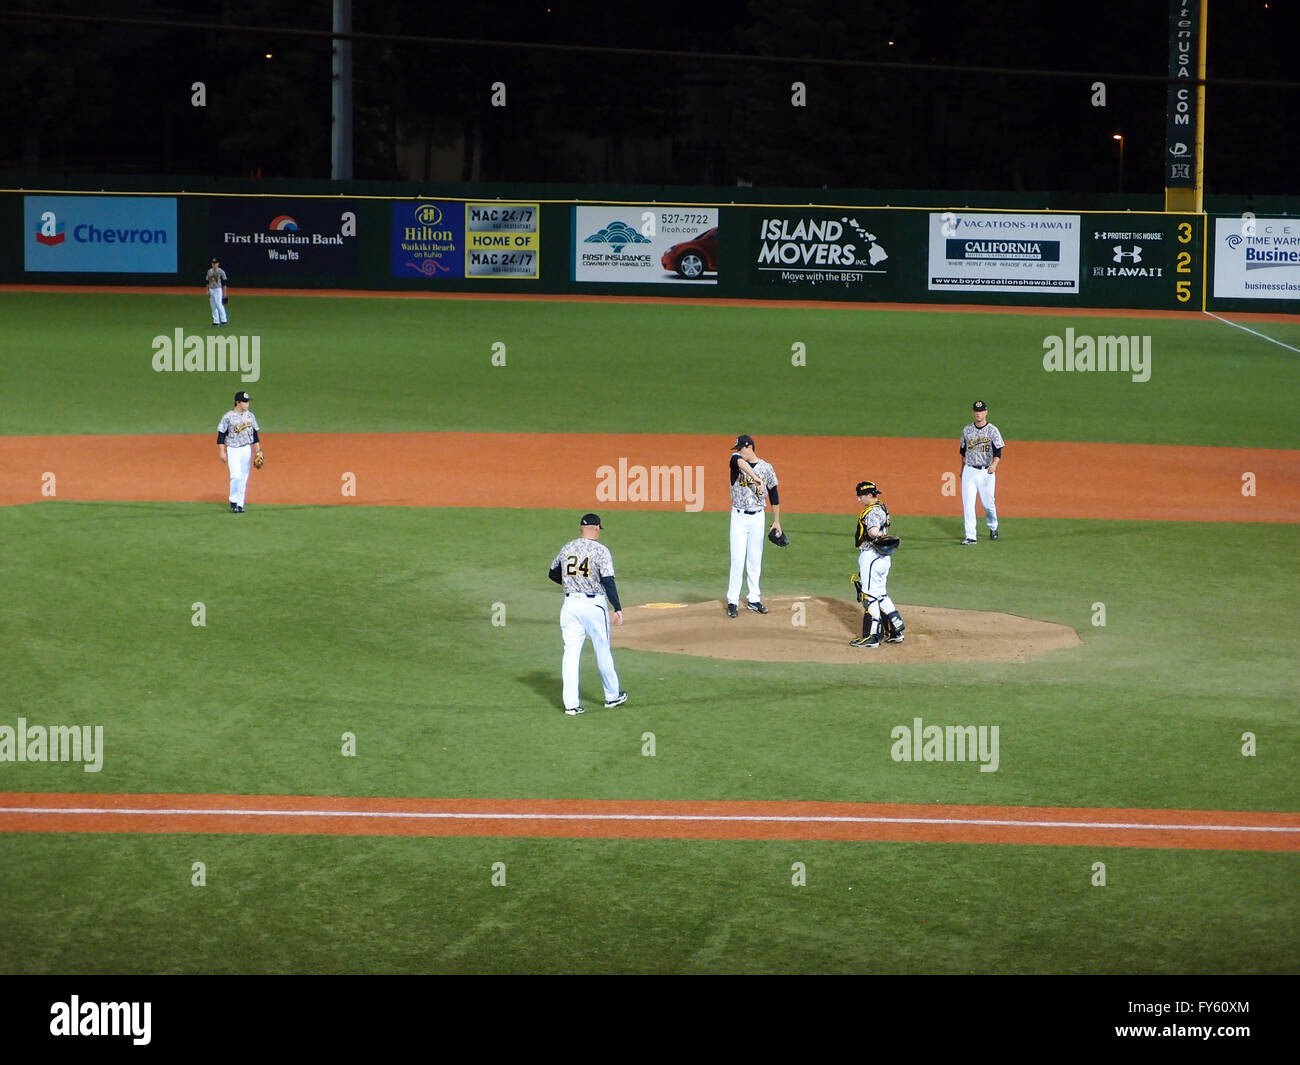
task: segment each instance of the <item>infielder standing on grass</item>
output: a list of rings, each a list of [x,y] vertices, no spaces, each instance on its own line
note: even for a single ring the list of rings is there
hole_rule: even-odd
[[[227,275],[221,267],[217,258],[212,258],[210,268],[206,275],[206,282],[212,314],[212,325],[219,325],[228,323],[225,301],[225,296],[228,285]]]
[[[609,607],[613,607],[613,624],[622,625],[622,612],[615,584],[612,554],[599,540],[602,525],[598,515],[588,512],[580,520],[581,536],[566,543],[550,565],[549,578],[564,587],[565,597],[560,619],[564,649],[562,661],[563,711],[571,717],[585,712],[580,702],[580,658],[586,639],[591,639],[604,691],[606,708],[618,707],[627,701],[627,692],[621,691],[610,648],[610,620]]]
[[[964,460],[962,479],[962,495],[964,515],[964,545],[976,545],[976,494],[984,508],[990,541],[998,540],[998,521],[995,502],[995,472],[1005,445],[1002,435],[996,426],[988,422],[987,405],[981,400],[973,404],[974,422],[964,427],[960,442],[960,450]]]
[[[771,499],[773,518],[772,528],[779,537],[781,533],[778,480],[772,465],[756,456],[754,439],[745,433],[737,437],[730,460],[730,487],[732,502],[730,525],[730,575],[727,596],[727,613],[730,618],[737,618],[743,567],[748,577],[747,605],[749,610],[762,614],[769,613],[761,601],[760,579],[763,554],[766,499]]]
[[[875,482],[863,480],[856,485],[857,500],[861,508],[855,534],[855,544],[859,550],[859,574],[854,575],[853,582],[865,610],[861,636],[850,641],[852,646],[862,648],[878,648],[883,639],[889,642],[903,642],[905,624],[886,590],[892,555],[899,545],[898,539],[889,534],[890,516]]]
[[[223,415],[216,430],[219,459],[228,466],[230,476],[229,489],[230,512],[243,513],[250,468],[253,464],[260,468],[263,463],[263,454],[260,446],[259,429],[256,417],[249,409],[251,398],[247,392],[239,391],[234,396],[234,408]]]

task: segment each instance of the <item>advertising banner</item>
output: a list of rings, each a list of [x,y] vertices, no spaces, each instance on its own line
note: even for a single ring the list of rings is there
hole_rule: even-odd
[[[1147,214],[1089,214],[1084,221],[1084,269],[1082,294],[1086,304],[1117,307],[1195,309],[1201,307],[1201,220],[1199,215]]]
[[[1215,219],[1214,297],[1220,298],[1271,299],[1300,300],[1300,219],[1237,217]]]
[[[757,284],[788,291],[779,298],[839,298],[862,299],[894,297],[899,280],[895,213],[865,210],[847,213],[837,208],[772,208],[750,211],[750,239],[745,253],[751,264],[751,277]]]
[[[32,195],[24,196],[24,269],[29,272],[102,272],[176,274],[177,268],[177,200],[170,197],[110,196],[62,196]]]
[[[1080,215],[1002,214],[948,211],[929,215],[929,263],[928,286],[930,291],[982,291],[1078,293],[1079,287]]]
[[[465,277],[535,279],[539,276],[540,254],[540,208],[538,203],[503,203],[502,202],[466,203],[465,208]]]
[[[627,207],[574,207],[573,212],[573,245],[571,253],[571,279],[577,282],[631,282],[661,284],[717,284],[719,220],[717,207],[661,207],[648,205]]]
[[[219,197],[212,199],[209,214],[211,257],[217,257],[234,282],[239,273],[263,276],[322,275],[351,276],[359,273],[356,204],[342,199],[279,199],[270,197],[251,199]]]
[[[1166,150],[1164,165],[1164,184],[1166,188],[1195,187],[1195,141],[1197,125],[1196,114],[1198,99],[1195,81],[1198,73],[1200,0],[1170,0],[1170,16],[1169,77],[1178,80],[1169,84],[1167,95]]]
[[[392,229],[391,252],[393,278],[421,278],[433,280],[464,277],[466,256],[465,235],[465,205],[461,203],[437,202],[394,202],[391,207]]]

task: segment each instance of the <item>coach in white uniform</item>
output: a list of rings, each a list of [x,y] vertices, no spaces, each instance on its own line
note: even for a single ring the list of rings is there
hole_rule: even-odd
[[[622,625],[622,612],[615,584],[612,554],[599,540],[602,522],[597,514],[587,513],[580,520],[580,537],[566,543],[552,561],[548,577],[564,587],[565,595],[560,621],[564,648],[562,662],[563,705],[565,714],[572,716],[585,713],[580,701],[580,658],[586,639],[591,639],[604,691],[606,708],[618,707],[627,701],[627,693],[621,690],[610,647],[610,607],[614,624]]]
[[[973,404],[974,422],[964,427],[960,442],[960,449],[964,462],[962,478],[962,495],[964,515],[964,545],[976,545],[976,495],[984,508],[990,540],[998,540],[998,520],[995,501],[995,474],[1005,445],[1001,434],[996,426],[988,422],[987,405],[981,400]]]
[[[749,610],[762,614],[769,613],[761,600],[760,580],[763,555],[766,499],[770,499],[773,513],[772,529],[780,536],[781,531],[778,480],[773,467],[756,455],[754,439],[746,434],[739,435],[732,447],[729,476],[732,503],[730,525],[730,572],[727,596],[727,615],[732,618],[737,618],[743,568],[748,578],[747,606]]]
[[[254,452],[259,456],[261,452],[257,419],[249,409],[251,398],[247,392],[241,391],[234,395],[234,408],[223,415],[218,425],[217,440],[219,459],[228,466],[230,476],[229,489],[230,512],[243,513],[249,476]]]

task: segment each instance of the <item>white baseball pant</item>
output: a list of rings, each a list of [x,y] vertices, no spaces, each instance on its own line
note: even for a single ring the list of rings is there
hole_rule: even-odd
[[[224,286],[208,290],[213,319],[213,324],[227,324],[228,320],[225,305],[223,304]]]
[[[897,607],[887,592],[887,581],[892,562],[892,556],[879,555],[872,548],[862,548],[859,557],[859,576],[867,602],[863,605],[872,618],[871,632],[879,632],[883,616],[897,613]]]
[[[739,604],[743,567],[748,579],[748,601],[754,604],[761,601],[760,579],[765,532],[765,512],[761,510],[747,512],[733,507],[731,512],[730,535],[730,575],[727,594],[728,604]]]
[[[998,526],[995,502],[995,487],[996,475],[985,468],[979,468],[967,465],[963,468],[962,481],[962,495],[964,515],[964,527],[965,539],[970,540],[977,539],[975,500],[977,493],[985,511],[987,528],[994,532]]]
[[[247,484],[250,474],[252,451],[252,444],[239,446],[227,446],[227,462],[230,474],[229,502],[243,507],[245,501]]]
[[[607,600],[603,594],[588,596],[583,593],[567,592],[561,611],[560,620],[564,648],[562,662],[563,700],[566,711],[581,706],[579,678],[581,653],[586,639],[590,639],[593,647],[606,701],[617,698],[621,690],[610,647],[610,625]]]

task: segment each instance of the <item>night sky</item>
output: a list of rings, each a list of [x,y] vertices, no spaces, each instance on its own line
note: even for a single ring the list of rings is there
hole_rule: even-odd
[[[396,0],[354,5],[353,29],[362,32],[664,51],[669,57],[410,42],[359,42],[354,46],[356,179],[424,178],[529,182],[608,182],[864,188],[1116,191],[1121,179],[1116,132],[1125,136],[1124,191],[1160,192],[1166,91],[1162,84],[1106,81],[1107,107],[1093,107],[1091,81],[933,71],[933,64],[1166,76],[1167,0],[1007,0],[992,4],[828,0],[806,4],[764,0],[663,1],[655,4],[501,2],[460,6]],[[330,42],[270,34],[0,20],[0,171],[323,178],[330,177]],[[1299,89],[1212,85],[1207,98],[1206,192],[1253,194],[1300,193],[1295,167],[1300,156]],[[1209,77],[1299,81],[1300,6],[1293,0],[1210,0]],[[250,0],[179,6],[136,0],[110,5],[57,0],[0,0],[0,9],[326,30],[331,25],[329,0]],[[910,72],[753,61],[751,55],[917,63]],[[205,83],[207,107],[191,106],[191,84]],[[806,107],[790,105],[795,80],[806,84]],[[506,85],[506,107],[490,106],[495,81]]]

